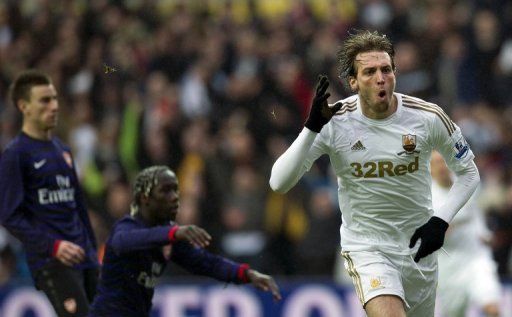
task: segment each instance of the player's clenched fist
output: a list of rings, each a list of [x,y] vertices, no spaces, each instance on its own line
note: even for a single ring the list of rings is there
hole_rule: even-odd
[[[305,127],[306,127],[312,131],[319,133],[323,127],[342,106],[341,102],[336,103],[330,108],[326,100],[330,97],[330,93],[326,92],[329,85],[329,82],[326,75],[320,75],[316,88],[315,95],[313,99],[312,104],[309,115],[305,123]]]
[[[179,226],[178,230],[176,231],[175,236],[176,240],[182,240],[187,241],[196,246],[204,248],[208,246],[211,240],[211,236],[203,229],[195,225],[187,225],[185,226]]]

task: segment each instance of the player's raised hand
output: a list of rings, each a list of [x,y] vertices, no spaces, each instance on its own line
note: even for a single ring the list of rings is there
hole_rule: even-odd
[[[329,106],[327,100],[331,95],[327,91],[329,84],[328,78],[324,75],[320,75],[317,83],[315,95],[313,99],[312,104],[309,115],[305,123],[305,127],[306,127],[312,131],[319,133],[323,127],[341,107],[343,103],[339,102],[330,107]]]
[[[198,247],[202,247],[203,248],[209,245],[212,238],[205,230],[195,225],[188,225],[184,226],[179,226],[178,230],[176,231],[175,236],[176,240],[182,240],[187,241],[194,245]]]
[[[421,240],[420,246],[414,258],[414,261],[417,262],[422,258],[429,255],[434,252],[441,248],[444,242],[444,237],[449,225],[445,221],[438,217],[432,216],[428,222],[416,229],[416,230],[411,238],[409,247],[412,248],[420,238]]]
[[[83,249],[78,245],[68,241],[62,240],[59,244],[57,251],[55,256],[59,261],[68,266],[72,266],[81,263],[85,258],[85,253]]]
[[[272,293],[274,300],[278,301],[281,300],[281,296],[279,288],[276,283],[273,277],[261,273],[250,268],[247,272],[247,277],[251,284],[257,288],[264,291],[268,291]]]

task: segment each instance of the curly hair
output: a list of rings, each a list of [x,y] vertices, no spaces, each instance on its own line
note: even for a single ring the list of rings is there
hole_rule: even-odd
[[[372,51],[382,51],[388,53],[391,59],[393,71],[395,71],[394,57],[395,53],[393,45],[387,36],[376,31],[373,32],[369,31],[359,30],[354,33],[349,34],[348,38],[344,42],[338,51],[336,57],[338,64],[338,70],[341,78],[346,80],[348,83],[348,78],[357,76],[357,71],[355,62],[357,54]]]
[[[173,172],[170,168],[166,166],[152,166],[142,170],[142,171],[138,173],[135,179],[133,187],[133,194],[134,198],[130,206],[130,214],[134,217],[139,211],[140,199],[142,195],[149,196],[152,190],[158,183],[158,176],[162,173],[168,171]]]

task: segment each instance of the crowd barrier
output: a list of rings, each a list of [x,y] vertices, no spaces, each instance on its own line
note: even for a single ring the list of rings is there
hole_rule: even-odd
[[[178,317],[365,317],[357,297],[351,287],[337,285],[330,281],[314,281],[286,282],[278,280],[284,299],[280,302],[274,302],[271,295],[247,286],[226,285],[212,282],[181,281],[170,284],[166,283],[157,287],[154,299],[154,307],[150,317],[163,317],[167,316]],[[30,286],[19,286],[6,289],[0,288],[0,317],[55,317],[51,307],[45,296]],[[504,283],[501,307],[503,312],[502,317],[512,317],[512,283]],[[467,317],[477,317],[480,313],[473,307],[468,312]]]

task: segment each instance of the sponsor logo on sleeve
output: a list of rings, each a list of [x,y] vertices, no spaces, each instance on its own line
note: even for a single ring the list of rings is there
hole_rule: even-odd
[[[469,146],[465,139],[461,136],[458,140],[459,141],[455,142],[453,149],[454,149],[456,159],[461,159],[465,157],[469,151]]]

